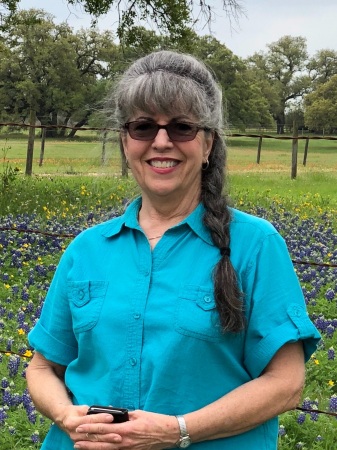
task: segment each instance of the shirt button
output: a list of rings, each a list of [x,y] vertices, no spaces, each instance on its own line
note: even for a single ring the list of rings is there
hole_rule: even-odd
[[[82,300],[84,298],[85,294],[84,290],[80,290],[78,293],[79,299]]]
[[[133,317],[134,317],[135,320],[138,320],[141,316],[141,314],[135,313]]]
[[[211,301],[211,297],[207,295],[204,296],[204,300],[206,303],[210,303]]]
[[[137,363],[137,359],[135,358],[130,358],[129,362],[131,366],[135,366]]]
[[[148,271],[147,269],[144,273],[145,276],[148,277],[150,273],[149,269]]]

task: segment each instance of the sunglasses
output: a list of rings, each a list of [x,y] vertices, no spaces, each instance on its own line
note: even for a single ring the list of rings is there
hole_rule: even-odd
[[[165,125],[160,125],[153,121],[147,120],[139,120],[125,123],[123,128],[127,130],[132,139],[143,141],[150,141],[154,139],[160,129],[165,129],[171,141],[183,142],[192,141],[196,136],[199,130],[209,130],[211,129],[186,122],[171,122]]]

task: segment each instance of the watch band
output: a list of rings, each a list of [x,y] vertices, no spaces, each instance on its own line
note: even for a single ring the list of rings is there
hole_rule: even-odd
[[[181,415],[177,415],[176,418],[177,418],[180,430],[180,438],[178,442],[176,444],[177,447],[182,448],[187,448],[190,444],[191,446],[191,440],[189,435],[187,431],[186,423],[184,417]]]

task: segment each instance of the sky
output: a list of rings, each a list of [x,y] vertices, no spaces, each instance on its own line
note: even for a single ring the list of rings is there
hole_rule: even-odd
[[[278,41],[283,35],[301,36],[307,39],[308,55],[313,56],[318,50],[325,49],[337,50],[337,0],[238,0],[245,12],[239,18],[238,22],[232,21],[231,25],[222,8],[222,0],[208,0],[214,9],[214,19],[211,25],[211,31],[206,27],[198,25],[196,31],[200,34],[211,34],[238,56],[245,58],[257,52],[267,50],[267,44]],[[45,10],[53,15],[56,23],[66,21],[76,30],[82,27],[86,28],[90,26],[90,16],[80,7],[69,6],[66,0],[21,0],[19,5],[20,9],[36,8]],[[98,26],[100,30],[111,29],[115,31],[117,16],[114,10],[98,19]]]

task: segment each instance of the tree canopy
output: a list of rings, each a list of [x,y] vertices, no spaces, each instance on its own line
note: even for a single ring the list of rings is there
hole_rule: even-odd
[[[117,36],[123,41],[127,33],[128,39],[134,39],[134,35],[128,31],[132,30],[140,20],[153,23],[157,28],[165,33],[169,33],[173,39],[180,40],[184,39],[186,29],[193,26],[200,21],[203,25],[210,24],[213,19],[213,13],[214,7],[211,0],[127,0],[123,2],[119,0],[65,0],[70,5],[80,5],[88,13],[92,15],[94,24],[98,17],[107,13],[113,8],[117,10],[119,19],[116,31]],[[4,19],[10,19],[17,10],[20,4],[20,0],[0,0],[0,19],[2,19],[0,25],[5,26],[7,21]],[[236,20],[244,12],[239,0],[222,0],[223,9],[230,21],[234,18]]]
[[[304,102],[305,108],[305,124],[311,129],[328,132],[336,132],[337,126],[337,110],[336,106],[337,102],[337,75],[333,75],[326,83],[322,84],[313,92],[307,95]]]

